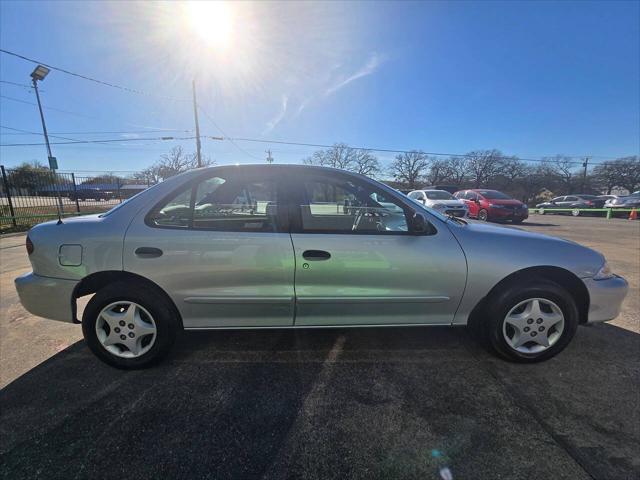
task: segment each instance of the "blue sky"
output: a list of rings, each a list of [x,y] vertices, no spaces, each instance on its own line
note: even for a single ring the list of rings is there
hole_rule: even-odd
[[[329,144],[336,142],[375,147],[461,153],[475,149],[494,148],[531,159],[553,154],[594,155],[594,162],[640,152],[640,2],[469,2],[237,3],[231,5],[232,33],[225,47],[210,44],[197,34],[184,6],[177,3],[0,2],[0,47],[72,71],[148,93],[143,96],[107,87],[53,71],[41,85],[48,130],[69,138],[94,139],[193,135],[193,115],[190,99],[192,78],[197,78],[202,134],[228,136]],[[52,145],[62,170],[118,171],[143,169],[178,143],[193,152],[194,141],[137,142],[115,145]],[[265,158],[265,150],[270,147],[277,162],[298,162],[313,152],[313,148],[237,142],[242,151],[229,142],[203,140],[203,152],[221,163],[254,163]],[[0,125],[40,133],[41,129],[36,106],[24,102],[35,102],[35,95],[27,88],[0,82]],[[0,80],[28,85],[34,64],[0,53]],[[46,163],[45,146],[0,148],[1,163],[10,166],[34,159]],[[1,144],[39,142],[43,137],[1,129]],[[392,154],[379,154],[384,164],[392,160]],[[162,135],[155,129],[177,130]],[[103,134],[86,132],[129,132]]]

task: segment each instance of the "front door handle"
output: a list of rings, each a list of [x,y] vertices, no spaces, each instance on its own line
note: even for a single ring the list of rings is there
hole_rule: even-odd
[[[135,250],[135,254],[139,257],[144,258],[154,258],[159,257],[163,255],[163,251],[161,249],[153,247],[140,247]]]
[[[304,259],[310,261],[314,261],[327,260],[331,258],[330,252],[319,250],[305,250],[302,255]]]

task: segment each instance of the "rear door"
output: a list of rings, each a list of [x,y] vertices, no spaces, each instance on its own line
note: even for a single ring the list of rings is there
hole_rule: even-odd
[[[133,222],[126,235],[124,247],[124,269],[151,280],[165,290],[174,301],[182,316],[185,328],[286,326],[293,324],[294,306],[294,263],[293,250],[287,224],[288,218],[280,209],[282,195],[276,178],[268,172],[252,174],[240,169],[223,169],[179,189],[161,201],[149,212],[141,212]]]
[[[450,324],[463,292],[466,276],[466,263],[460,247],[443,223],[425,235],[410,232],[408,217],[414,213],[409,203],[370,183],[349,175],[320,172],[302,175],[293,182],[291,228],[296,261],[296,325],[318,326],[324,325],[429,324]]]

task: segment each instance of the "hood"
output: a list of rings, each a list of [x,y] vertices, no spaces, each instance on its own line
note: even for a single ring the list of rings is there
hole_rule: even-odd
[[[436,205],[436,204],[445,206],[446,207],[461,207],[465,206],[465,204],[462,200],[456,199],[452,199],[450,200],[429,200],[427,201],[427,205]]]
[[[490,225],[485,223],[471,221],[466,225],[461,225],[448,223],[450,229],[459,242],[468,258],[479,257],[485,257],[489,263],[499,263],[504,266],[509,266],[511,271],[534,266],[556,266],[567,269],[580,278],[593,277],[604,263],[604,256],[598,252],[572,241],[539,233],[530,232],[516,228]]]

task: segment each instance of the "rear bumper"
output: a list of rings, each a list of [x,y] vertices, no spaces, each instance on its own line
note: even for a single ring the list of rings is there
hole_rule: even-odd
[[[589,293],[590,301],[587,323],[591,323],[602,322],[614,319],[619,314],[622,303],[628,291],[628,284],[624,278],[617,276],[609,279],[603,280],[583,279]]]
[[[54,320],[69,322],[75,322],[75,314],[72,299],[74,289],[78,281],[60,279],[40,276],[30,272],[15,279],[15,286],[21,302],[25,309],[34,315]]]

